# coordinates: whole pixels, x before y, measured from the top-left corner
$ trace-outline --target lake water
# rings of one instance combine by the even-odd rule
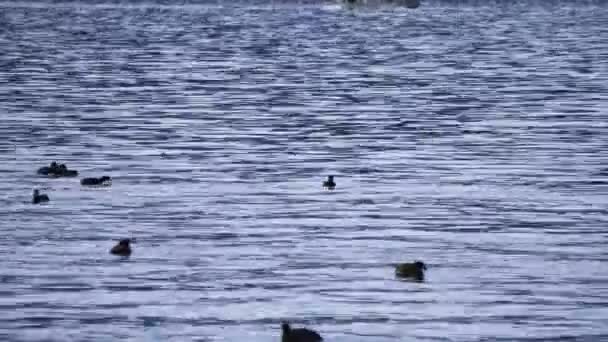
[[[352,8],[321,2],[237,2],[174,5],[145,2],[59,3],[48,2],[0,2],[0,339],[4,341],[279,341],[281,320],[316,329],[328,341],[346,342],[423,341],[608,341],[608,5],[604,2],[425,2],[416,10],[378,4]],[[111,188],[83,189],[77,179],[49,179],[37,176],[34,170],[56,160],[80,171],[81,177],[112,175]],[[396,280],[392,264],[420,259],[429,264],[425,283]],[[130,259],[112,257],[107,251],[122,237],[136,237]],[[49,195],[51,202],[42,206],[29,204],[34,187]],[[327,174],[336,175],[337,189],[328,192],[320,186]]]

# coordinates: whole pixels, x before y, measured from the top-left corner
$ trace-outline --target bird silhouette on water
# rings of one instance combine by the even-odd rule
[[[327,180],[323,182],[323,187],[327,188],[327,189],[331,190],[335,189],[336,185],[335,180],[334,182],[334,177],[335,176],[332,175],[328,176]]]
[[[130,246],[131,241],[133,240],[127,238],[125,239],[121,239],[118,243],[118,244],[113,247],[110,251],[110,253],[114,255],[125,256],[130,256],[132,252],[132,250]]]
[[[65,164],[59,164],[54,161],[48,166],[42,167],[37,170],[38,174],[47,176],[56,177],[74,177],[78,175],[78,171],[74,170],[69,170]]]
[[[424,281],[424,272],[427,268],[425,264],[421,261],[416,261],[412,263],[405,263],[397,264],[395,270],[395,276],[402,278],[410,278],[414,279],[418,281]]]
[[[41,175],[49,175],[49,174],[58,170],[58,166],[57,162],[54,161],[50,163],[50,166],[48,166],[42,167],[37,170],[37,173]]]
[[[282,328],[282,337],[281,342],[319,342],[323,341],[322,337],[316,332],[312,330],[304,328],[291,328],[290,324],[284,321],[281,326]]]
[[[33,204],[37,204],[47,202],[49,202],[50,199],[49,198],[46,194],[40,194],[39,190],[37,189],[36,188],[33,192],[32,202]]]
[[[111,185],[111,177],[107,176],[103,176],[99,178],[91,177],[93,178],[85,178],[81,180],[81,185],[86,186],[107,186]]]

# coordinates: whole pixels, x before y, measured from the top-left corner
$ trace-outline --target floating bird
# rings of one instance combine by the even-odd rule
[[[78,175],[78,171],[74,170],[69,170],[65,164],[59,164],[54,161],[47,167],[42,167],[37,170],[37,173],[43,175],[54,177],[74,177]]]
[[[111,185],[112,182],[111,177],[107,176],[103,176],[99,178],[85,178],[81,180],[81,185],[88,186],[107,186]]]
[[[323,187],[327,188],[327,189],[331,190],[335,189],[336,185],[336,184],[334,181],[334,177],[335,176],[332,175],[328,176],[327,180],[323,182]]]
[[[54,160],[49,166],[42,167],[37,170],[37,173],[43,175],[48,175],[52,172],[53,172],[57,171],[59,166],[58,165]]]
[[[403,278],[412,278],[416,280],[420,281],[424,280],[424,272],[427,268],[425,264],[421,261],[416,261],[412,263],[405,263],[397,264],[395,270],[395,276]]]
[[[45,202],[49,202],[49,197],[45,194],[40,194],[39,190],[37,189],[36,188],[33,192],[33,196],[32,201],[33,204],[37,204]]]
[[[125,239],[121,239],[118,243],[118,244],[113,247],[110,251],[111,254],[123,256],[130,256],[132,252],[132,250],[130,246],[131,241],[133,240],[127,238]]]
[[[322,337],[315,331],[304,328],[300,328],[292,329],[287,322],[283,322],[281,326],[282,328],[282,337],[281,342],[319,342],[323,341]]]

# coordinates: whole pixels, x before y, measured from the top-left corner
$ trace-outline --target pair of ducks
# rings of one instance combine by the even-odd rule
[[[312,330],[304,328],[291,328],[290,324],[284,321],[281,326],[282,328],[282,335],[281,342],[322,342],[323,338],[316,332]],[[425,264],[421,261],[416,261],[412,263],[406,263],[396,264],[395,273],[398,277],[411,278],[421,281],[424,279],[424,270],[427,269]]]
[[[421,261],[416,261],[412,263],[402,263],[395,265],[395,276],[403,278],[413,278],[420,281],[424,280],[424,272],[427,268],[425,264]],[[126,238],[120,240],[110,251],[111,254],[123,256],[127,256],[131,255],[132,251],[130,244],[135,241],[133,239]]]
[[[47,176],[56,177],[73,177],[78,176],[78,171],[74,170],[69,170],[65,164],[59,164],[54,161],[48,166],[42,167],[37,170],[38,174]],[[99,178],[85,178],[81,180],[81,185],[107,185],[111,184],[111,178],[108,176],[103,176]]]
[[[423,261],[416,261],[412,263],[402,263],[395,265],[395,276],[402,278],[411,278],[420,281],[424,281],[424,272],[427,268]],[[125,256],[130,256],[132,252],[132,249],[130,245],[135,240],[133,239],[126,238],[120,240],[109,252],[114,255]],[[288,336],[290,331],[288,324],[284,323],[283,329],[284,335],[287,333]],[[299,331],[297,328],[295,331]]]
[[[395,276],[402,278],[411,278],[420,281],[424,281],[424,272],[427,268],[425,264],[421,261],[416,261],[412,263],[403,263],[395,265]],[[323,187],[331,190],[335,189],[336,185],[333,175],[329,175],[326,181],[323,182]]]
[[[74,170],[69,170],[65,164],[59,164],[54,161],[48,166],[42,167],[38,169],[37,173],[41,175],[49,176],[54,177],[74,177],[78,176],[78,171]]]

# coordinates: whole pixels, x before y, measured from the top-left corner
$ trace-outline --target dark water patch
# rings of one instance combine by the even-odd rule
[[[50,292],[73,292],[90,291],[94,289],[94,287],[88,284],[80,283],[66,283],[68,284],[60,283],[47,283],[43,284],[39,284],[35,286],[35,291]]]
[[[127,291],[128,292],[134,291],[139,292],[152,292],[162,290],[166,288],[158,285],[105,285],[101,287],[109,291],[123,292]]]

